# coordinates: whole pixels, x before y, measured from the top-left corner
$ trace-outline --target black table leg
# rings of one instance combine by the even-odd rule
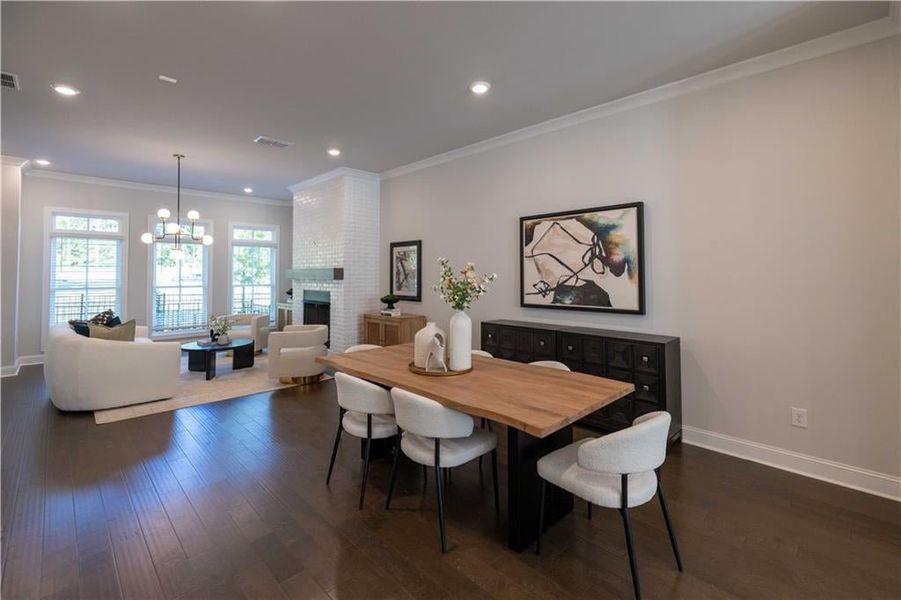
[[[192,351],[188,350],[188,367],[189,371],[201,372],[205,372],[207,369],[206,356],[207,352],[203,350],[199,351]]]
[[[538,438],[512,428],[507,427],[508,453],[508,546],[519,553],[529,547],[536,539],[539,523],[539,514],[541,498],[541,480],[537,472],[537,461],[550,452],[573,442],[572,426],[568,426],[544,438]],[[573,507],[573,496],[555,486],[548,486],[548,501],[545,507],[544,527],[548,527],[570,512]]]
[[[233,370],[252,367],[254,366],[254,358],[255,354],[254,347],[254,343],[250,343],[250,344],[232,349],[233,358],[232,365]]]
[[[215,377],[216,371],[216,352],[205,352],[205,364],[206,380],[210,380]]]

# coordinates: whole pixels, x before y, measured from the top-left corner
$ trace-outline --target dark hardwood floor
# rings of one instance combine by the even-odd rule
[[[629,598],[632,593],[621,520],[615,511],[595,509],[593,521],[586,520],[584,503],[545,535],[542,556],[509,551],[496,525],[488,469],[482,482],[476,463],[455,470],[447,499],[449,554],[440,554],[433,480],[424,495],[421,469],[404,462],[391,511],[383,510],[390,465],[386,459],[373,464],[364,512],[357,511],[360,468],[360,445],[345,437],[330,488],[324,483],[337,417],[333,381],[308,389],[290,389],[99,426],[89,414],[61,414],[48,403],[39,367],[26,367],[18,377],[2,379],[2,598],[483,598]],[[901,596],[901,510],[896,503],[686,445],[675,445],[662,472],[686,572],[676,571],[657,502],[633,510],[633,527],[645,598],[893,598]]]

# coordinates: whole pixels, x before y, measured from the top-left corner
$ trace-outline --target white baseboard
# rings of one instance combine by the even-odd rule
[[[827,482],[901,502],[901,477],[886,474],[775,447],[718,433],[683,425],[682,439],[685,443]]]
[[[44,360],[43,354],[39,354],[35,355],[27,355],[19,357],[15,362],[15,364],[0,367],[0,378],[10,377],[18,375],[20,367],[28,365],[43,364]]]

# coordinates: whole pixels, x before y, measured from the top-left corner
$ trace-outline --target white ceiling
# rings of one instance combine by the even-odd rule
[[[543,121],[886,16],[887,2],[591,3],[313,3],[202,2],[80,3],[2,2],[2,70],[19,75],[21,91],[2,91],[2,154],[29,158],[48,157],[54,170],[156,184],[174,184],[174,152],[184,153],[183,186],[235,194],[250,185],[260,197],[289,198],[287,186],[342,165],[380,172]],[[293,141],[296,145],[282,150],[255,145],[250,140],[262,134]],[[80,96],[65,99],[50,90],[51,82],[65,81],[83,90]],[[480,78],[494,85],[487,97],[473,97],[467,85]],[[338,160],[324,154],[331,145],[343,149]],[[159,73],[178,78],[177,86],[159,82]]]

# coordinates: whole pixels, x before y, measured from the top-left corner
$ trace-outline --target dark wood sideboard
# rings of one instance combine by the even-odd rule
[[[665,410],[671,414],[672,420],[669,437],[671,442],[681,439],[681,390],[680,339],[676,337],[535,322],[504,320],[492,320],[481,323],[481,348],[497,357],[520,362],[554,360],[564,363],[572,370],[629,382],[635,385],[635,392],[582,419],[579,424],[605,432],[612,432],[629,426],[634,418],[652,411]]]

